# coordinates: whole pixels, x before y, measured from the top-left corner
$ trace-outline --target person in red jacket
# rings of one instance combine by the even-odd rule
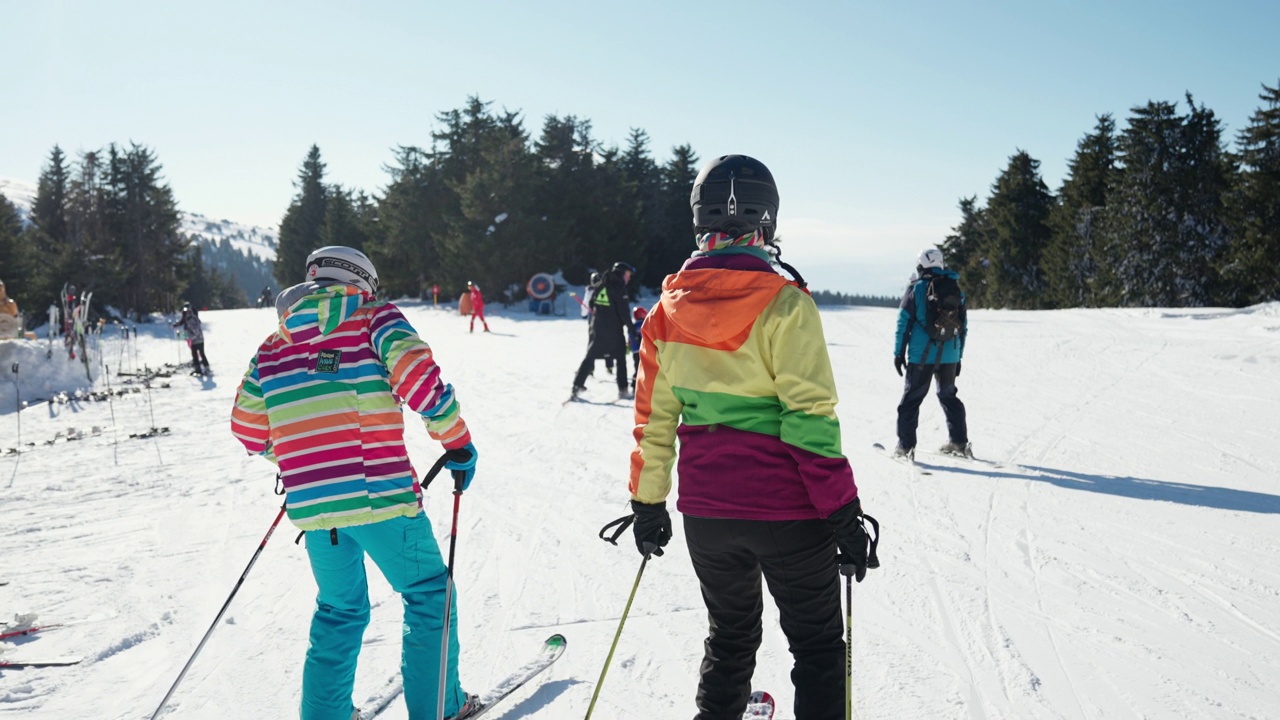
[[[477,316],[481,320],[484,332],[489,332],[490,330],[484,317],[484,300],[478,285],[470,281],[467,284],[471,302],[470,331],[474,333],[474,323]]]

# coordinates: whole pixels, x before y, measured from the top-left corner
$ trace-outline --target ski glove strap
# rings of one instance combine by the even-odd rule
[[[617,539],[631,526],[635,519],[635,513],[622,517],[607,524],[599,531],[599,538],[615,546],[617,545]],[[614,530],[611,534],[607,536],[606,535],[610,530]]]
[[[878,521],[862,514],[859,500],[855,499],[828,517],[826,521],[832,532],[839,551],[837,559],[842,575],[852,575],[859,583],[864,579],[867,569],[879,567],[877,552],[879,531]],[[869,535],[865,526],[866,521],[870,523],[874,533]]]
[[[665,553],[662,548],[669,542],[672,536],[671,520],[665,503],[647,504],[632,499],[631,505],[635,515],[634,526],[634,534],[638,551],[645,556],[661,556]]]
[[[469,443],[463,447],[449,450],[445,454],[445,468],[451,471],[455,482],[455,488],[460,491],[466,491],[474,478],[477,456],[477,452],[473,443]]]

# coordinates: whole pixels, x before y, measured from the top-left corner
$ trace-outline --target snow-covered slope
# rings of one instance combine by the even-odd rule
[[[854,708],[858,718],[1268,718],[1280,709],[1280,452],[1280,304],[1237,311],[974,312],[960,387],[977,453],[998,466],[922,455],[926,477],[873,452],[871,442],[891,443],[900,381],[890,365],[894,310],[856,308],[822,311],[841,397],[842,430],[866,509],[882,522],[881,568],[853,590]],[[22,436],[38,443],[30,452],[0,460],[0,620],[22,611],[71,625],[14,642],[11,656],[84,656],[77,667],[0,671],[0,715],[52,719],[148,718],[225,600],[277,511],[271,465],[245,455],[226,428],[230,402],[250,353],[274,323],[269,309],[205,313],[207,349],[217,376],[207,381],[179,374],[160,387],[104,402],[38,405],[22,412]],[[587,337],[582,320],[495,314],[488,334],[466,332],[466,319],[416,303],[405,313],[433,345],[447,380],[455,384],[479,451],[479,474],[460,504],[457,557],[463,683],[475,692],[503,675],[547,634],[565,633],[569,652],[536,686],[520,691],[492,720],[580,718],[584,715],[641,560],[627,541],[614,548],[595,537],[601,525],[624,514],[632,408],[607,403],[562,405]],[[304,554],[287,525],[274,535],[165,714],[166,718],[295,718],[314,587]],[[690,717],[707,621],[678,520],[670,551],[647,566],[594,716],[610,720]],[[357,675],[356,700],[364,700],[399,670],[399,600],[372,568],[373,615]],[[754,683],[780,699],[779,718],[792,718],[787,645],[770,604]],[[104,351],[127,369],[181,360],[187,351],[162,326],[142,327],[136,348],[109,338]],[[425,502],[443,546],[453,501],[446,487],[432,486]],[[922,412],[922,448],[946,440],[941,411],[930,397]],[[410,452],[424,470],[441,452],[420,425],[411,425]],[[98,425],[102,434],[72,443],[41,444],[67,428]],[[610,400],[613,380],[599,367],[590,394]],[[4,407],[0,427],[11,438],[18,416]],[[153,425],[171,428],[168,436],[129,439]]]
[[[227,219],[215,220],[198,213],[180,211],[180,230],[193,238],[201,238],[213,244],[225,240],[238,250],[268,260],[274,260],[278,244],[278,234],[275,229],[238,223]],[[36,195],[36,187],[29,183],[13,179],[0,177],[0,194],[4,194],[25,214],[29,212]]]

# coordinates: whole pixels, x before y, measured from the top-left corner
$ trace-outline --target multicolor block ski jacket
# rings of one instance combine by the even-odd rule
[[[811,297],[752,254],[710,255],[689,259],[680,272],[665,279],[661,299],[644,321],[636,397],[636,446],[631,455],[630,490],[634,499],[647,503],[663,502],[670,492],[677,437],[680,441],[678,511],[700,517],[764,520],[823,519],[858,496],[848,460],[842,455],[836,390],[817,308]]]
[[[423,416],[430,435],[449,449],[465,446],[471,439],[451,386],[442,381],[430,347],[420,339],[398,308],[387,302],[373,302],[356,287],[342,285],[314,286],[282,312],[279,329],[261,344],[238,390],[231,420],[232,433],[249,450],[277,461],[286,493],[287,515],[303,531],[367,524],[399,516],[415,516],[421,509],[420,487],[403,442],[402,403]]]

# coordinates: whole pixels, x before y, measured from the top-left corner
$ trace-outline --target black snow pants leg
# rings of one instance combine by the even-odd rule
[[[748,701],[756,662],[755,655],[762,638],[762,575],[779,610],[781,625],[794,660],[791,676],[795,691],[795,720],[843,720],[845,686],[843,629],[835,544],[830,530],[822,520],[768,521],[699,518],[686,515],[684,521],[686,540],[708,612],[709,629],[696,700],[698,712],[694,720],[739,720]]]
[[[897,433],[899,446],[905,449],[913,449],[917,441],[917,430],[920,405],[928,393],[935,366],[929,365],[908,364],[905,369],[904,392],[897,409]]]
[[[920,405],[928,393],[931,381],[936,375],[938,400],[942,406],[947,423],[950,441],[963,444],[968,442],[965,407],[958,397],[956,385],[956,365],[952,363],[936,365],[908,365],[906,369],[904,392],[898,408],[897,432],[900,445],[904,448],[914,448],[917,441],[917,430]]]
[[[966,411],[965,407],[958,397],[958,390],[956,386],[956,364],[941,364],[936,371],[937,389],[937,397],[943,408],[951,442],[963,445],[968,443]]]
[[[192,354],[193,370],[199,372],[201,368],[208,369],[209,365],[207,358],[205,355],[203,342],[191,343],[190,349]]]

